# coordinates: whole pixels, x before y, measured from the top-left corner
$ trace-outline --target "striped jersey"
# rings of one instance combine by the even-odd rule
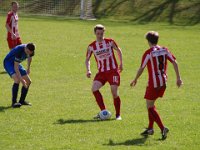
[[[97,64],[97,65],[99,72],[104,72],[112,70],[116,70],[118,67],[118,66],[114,53],[112,45],[114,44],[118,47],[114,40],[113,39],[105,38],[104,38],[102,42],[99,42],[95,41],[90,44],[88,48],[87,55],[88,58],[90,58],[92,54],[94,54]]]
[[[147,64],[148,73],[149,77],[148,86],[155,88],[160,87],[166,84],[167,80],[167,60],[169,60],[172,64],[176,59],[174,56],[167,48],[158,46],[153,46],[155,47],[152,47],[145,52],[142,58],[141,67],[144,68]]]
[[[15,13],[11,11],[9,12],[8,13],[6,21],[7,25],[8,24],[12,31],[16,36],[17,37],[19,37],[18,26],[18,18],[19,20],[17,13]],[[13,38],[11,33],[9,31],[7,36],[9,37],[7,38]]]

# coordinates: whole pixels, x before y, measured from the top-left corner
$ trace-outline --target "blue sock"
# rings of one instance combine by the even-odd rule
[[[12,89],[12,102],[13,104],[17,102],[17,97],[18,93],[19,85],[18,83],[14,83]]]
[[[23,103],[25,100],[26,96],[28,92],[28,89],[30,88],[26,88],[23,86],[21,90],[21,94],[20,101],[18,102]]]

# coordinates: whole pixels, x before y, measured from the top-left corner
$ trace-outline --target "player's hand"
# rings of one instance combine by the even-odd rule
[[[12,39],[14,39],[14,40],[18,38],[16,36],[13,32],[12,35]]]
[[[137,84],[137,80],[133,80],[130,84],[131,87],[133,87]]]
[[[178,87],[178,88],[182,86],[183,85],[183,81],[181,79],[177,79],[177,83],[176,83]]]
[[[123,71],[123,64],[120,64],[118,69],[120,73]]]
[[[89,78],[91,78],[91,71],[87,71],[86,77],[87,76]]]
[[[29,76],[30,73],[30,69],[27,69],[27,73]]]
[[[28,88],[28,86],[26,82],[23,78],[21,78],[21,82],[24,87],[27,88]]]

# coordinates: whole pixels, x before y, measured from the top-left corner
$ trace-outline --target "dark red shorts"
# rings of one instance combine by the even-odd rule
[[[150,100],[155,100],[160,97],[163,97],[164,94],[166,89],[166,84],[165,86],[159,87],[158,88],[150,87],[149,86],[146,88],[146,92],[144,98]]]
[[[110,70],[112,71],[102,72],[98,72],[95,77],[94,80],[94,81],[98,81],[102,83],[103,86],[106,82],[109,82],[110,85],[115,85],[119,86],[120,84],[120,73],[116,70]]]
[[[16,39],[7,38],[8,45],[10,49],[12,49],[18,45],[22,44],[20,37]]]

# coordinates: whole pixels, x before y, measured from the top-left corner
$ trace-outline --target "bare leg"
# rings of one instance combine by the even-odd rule
[[[26,75],[22,77],[26,82],[26,83],[28,87],[24,87],[24,85],[21,90],[21,94],[20,101],[19,102],[23,105],[32,105],[28,102],[25,102],[26,97],[29,89],[30,83],[31,85],[31,80],[29,76],[27,75]]]

